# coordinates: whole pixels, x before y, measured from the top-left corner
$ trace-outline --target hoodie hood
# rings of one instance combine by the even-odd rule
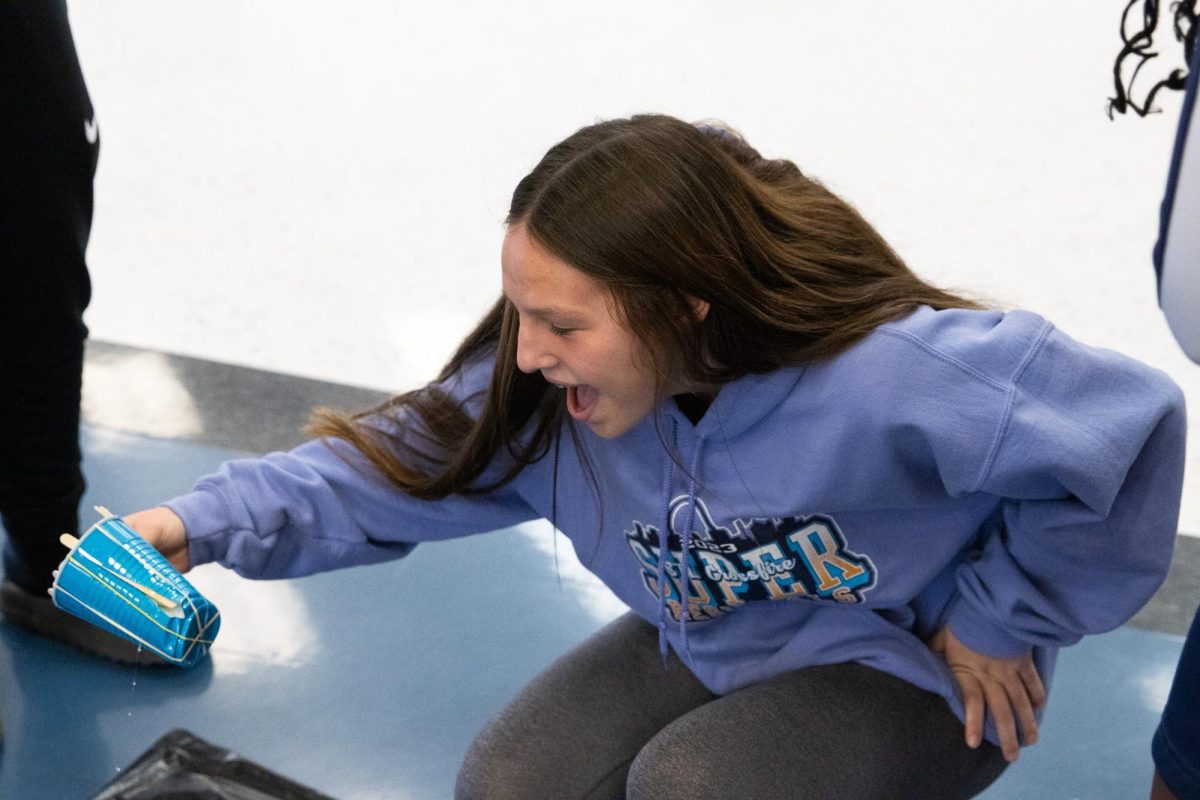
[[[697,487],[701,482],[700,469],[705,445],[710,436],[726,443],[765,418],[794,391],[804,372],[804,368],[793,368],[760,375],[745,376],[722,387],[701,418],[694,424],[674,402],[668,401],[658,411],[657,425],[665,439],[664,472],[662,492],[663,520],[659,528],[659,553],[671,553],[671,531],[677,531],[679,558],[679,585],[683,588],[678,625],[683,660],[693,663],[688,640],[688,624],[692,618],[688,597],[692,568],[691,547],[697,508]],[[658,620],[660,652],[665,666],[668,654],[667,559],[659,558],[657,577],[660,601]],[[682,502],[672,499],[676,471],[682,471],[688,490]],[[685,514],[683,520],[676,520],[677,511]],[[691,452],[686,454],[681,448],[681,444]]]

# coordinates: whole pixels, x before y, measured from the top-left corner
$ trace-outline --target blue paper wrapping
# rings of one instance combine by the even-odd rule
[[[110,515],[87,531],[61,564],[51,592],[54,604],[61,609],[143,647],[171,663],[189,668],[204,658],[218,631],[220,622],[218,609],[188,582],[165,558],[118,517]]]

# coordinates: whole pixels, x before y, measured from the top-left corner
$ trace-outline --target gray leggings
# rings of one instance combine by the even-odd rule
[[[884,673],[853,663],[796,670],[718,698],[707,690],[673,654],[664,673],[654,627],[627,613],[556,661],[528,685],[475,737],[458,775],[455,797],[459,800],[556,799],[700,800],[743,797],[949,800],[972,797],[993,782],[1007,766],[998,748],[985,742],[977,751],[965,747],[962,725],[942,698]]]

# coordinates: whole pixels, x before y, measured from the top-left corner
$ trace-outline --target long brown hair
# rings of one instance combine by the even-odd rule
[[[666,386],[724,384],[737,378],[837,356],[880,325],[926,305],[936,308],[980,308],[978,303],[930,286],[911,272],[883,239],[853,208],[788,161],[765,159],[736,132],[716,124],[693,125],[664,115],[641,115],[586,126],[552,148],[514,190],[506,224],[524,223],[528,235],[552,254],[605,285],[611,292],[615,314],[643,341],[658,376],[660,402]],[[438,378],[445,382],[477,360],[494,360],[491,382],[484,396],[469,399],[483,408],[475,417],[437,386],[399,396],[379,409],[349,417],[318,409],[310,429],[313,434],[347,439],[399,488],[421,499],[486,492],[510,482],[523,467],[545,456],[565,428],[562,393],[538,375],[516,369],[517,313],[503,296],[459,347]],[[368,419],[378,413],[397,420],[405,435],[399,438]],[[502,470],[479,480],[500,454],[506,456]],[[702,321],[693,312],[695,298],[710,305]]]

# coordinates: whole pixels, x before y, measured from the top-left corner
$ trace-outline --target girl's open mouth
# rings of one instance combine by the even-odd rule
[[[599,396],[598,390],[588,385],[580,385],[567,387],[566,399],[568,411],[574,419],[582,422],[588,419],[594,409]]]

